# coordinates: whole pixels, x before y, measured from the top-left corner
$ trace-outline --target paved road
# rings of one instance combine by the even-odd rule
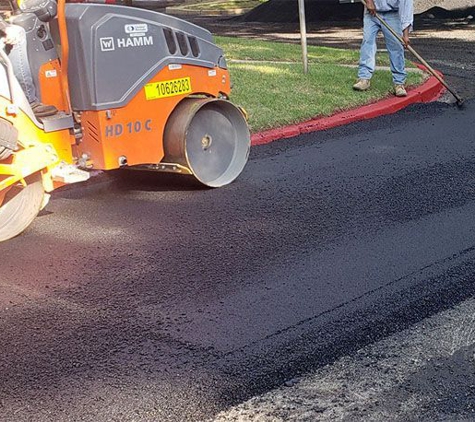
[[[473,216],[475,209],[475,149],[471,132],[475,104],[471,100],[463,111],[441,103],[413,107],[396,115],[253,149],[249,165],[238,181],[225,189],[205,190],[161,176],[136,175],[133,179],[92,184],[87,189],[56,192],[46,211],[24,235],[1,245],[2,273],[0,284],[0,411],[4,421],[126,420],[199,421],[230,405],[334,359],[473,295],[475,227]]]

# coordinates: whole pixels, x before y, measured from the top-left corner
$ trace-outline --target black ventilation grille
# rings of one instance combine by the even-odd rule
[[[90,121],[86,121],[86,129],[87,133],[92,139],[98,143],[100,143],[99,136],[99,132],[96,126],[93,125]]]
[[[192,53],[194,57],[198,57],[200,53],[199,46],[196,37],[188,36],[188,40],[191,48]]]
[[[174,35],[172,30],[168,28],[163,28],[163,30],[168,49],[170,53],[171,54],[175,54],[177,51],[177,47]]]
[[[185,35],[183,33],[179,32],[177,32],[176,35],[181,54],[183,55],[187,55],[189,51],[189,50]]]

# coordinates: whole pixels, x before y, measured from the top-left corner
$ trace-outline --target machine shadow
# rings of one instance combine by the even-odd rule
[[[122,170],[112,170],[103,173],[84,182],[74,185],[65,186],[56,190],[53,194],[53,198],[82,199],[90,195],[110,194],[112,193],[117,194],[135,191],[148,192],[183,192],[204,191],[213,189],[200,183],[193,176],[154,172],[150,171]]]

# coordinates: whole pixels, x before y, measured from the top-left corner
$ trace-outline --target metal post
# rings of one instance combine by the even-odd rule
[[[303,61],[304,71],[305,74],[308,73],[308,62],[307,43],[306,28],[305,9],[304,0],[298,0],[299,12],[300,27],[301,41]]]

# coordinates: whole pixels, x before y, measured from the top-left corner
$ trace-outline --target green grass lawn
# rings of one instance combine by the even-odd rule
[[[227,37],[215,37],[216,43],[224,49],[227,59],[233,85],[231,100],[246,109],[249,114],[249,124],[252,132],[299,122],[318,116],[330,115],[338,111],[353,108],[391,95],[392,85],[390,70],[377,70],[372,80],[371,90],[364,92],[356,92],[351,89],[356,77],[356,66],[359,56],[358,51],[309,46],[308,50],[309,60],[309,73],[303,74],[301,47],[297,44],[243,39]],[[407,86],[420,84],[426,76],[417,72],[408,72]],[[387,54],[378,54],[377,65],[388,66]]]
[[[280,42],[274,42],[251,39],[228,37],[216,36],[215,41],[225,52],[228,60],[270,61],[293,62],[302,62],[302,53],[300,44]],[[309,63],[319,63],[342,64],[354,65],[358,63],[359,57],[359,50],[340,49],[310,45],[307,47]],[[389,59],[387,53],[378,53],[376,59],[377,66],[389,66]],[[408,62],[408,67],[414,67],[412,63]]]

